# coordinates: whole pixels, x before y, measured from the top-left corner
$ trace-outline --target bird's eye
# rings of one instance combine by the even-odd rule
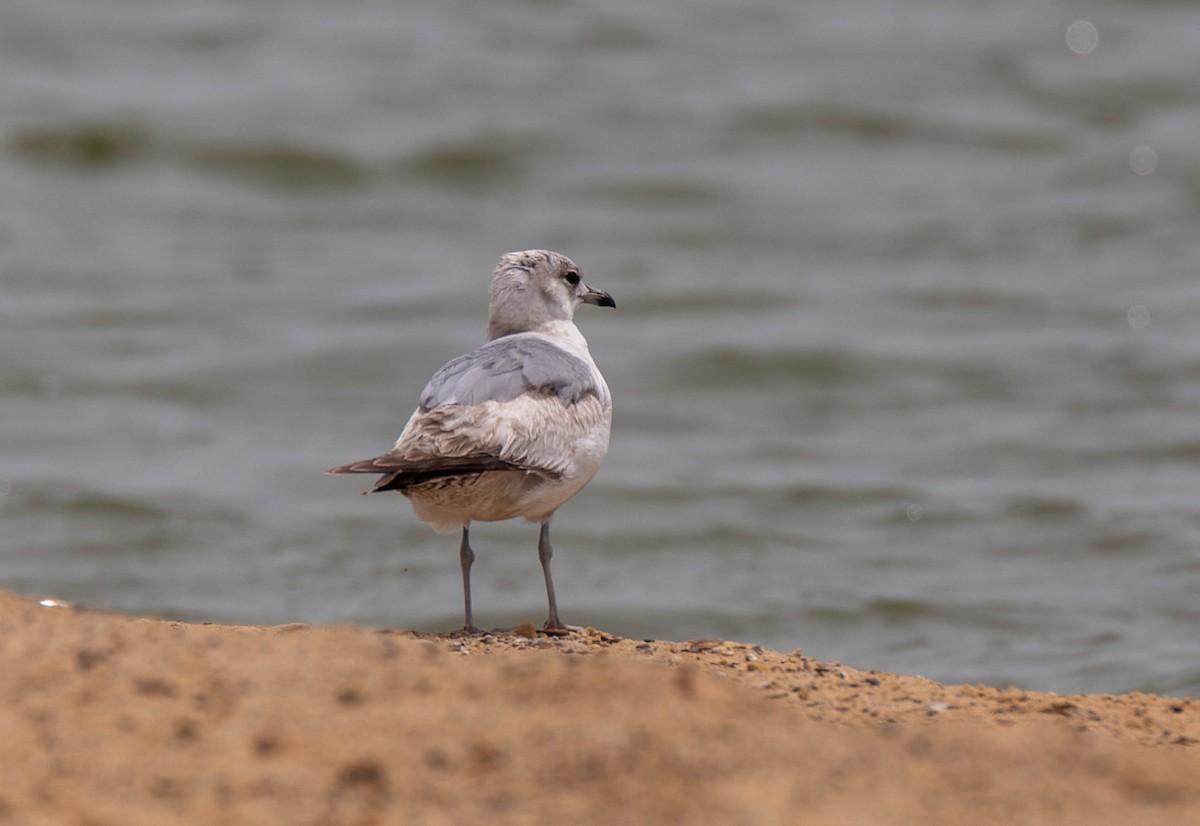
[[[565,273],[563,277],[570,285],[575,286],[579,284],[581,279],[579,272],[571,270]]]

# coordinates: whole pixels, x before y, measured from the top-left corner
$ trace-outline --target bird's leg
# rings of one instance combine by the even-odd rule
[[[470,583],[470,569],[475,559],[475,555],[469,544],[468,525],[464,525],[462,531],[462,539],[460,547],[460,561],[462,572],[465,613],[465,622],[464,631],[471,634],[478,633],[479,629],[474,626],[472,611]]]
[[[538,553],[544,575],[549,606],[549,616],[543,627],[547,630],[566,630],[566,626],[562,624],[559,618],[551,573],[550,563],[552,555],[552,549],[549,537],[549,520],[541,525],[538,547]]]

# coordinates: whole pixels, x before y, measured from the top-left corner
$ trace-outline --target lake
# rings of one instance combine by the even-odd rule
[[[613,293],[618,310],[583,308],[576,317],[615,396],[614,434],[606,466],[554,519],[556,587],[563,620],[638,638],[725,638],[941,680],[1063,691],[1151,691],[1200,697],[1200,121],[1196,84],[1200,6],[1141,2],[671,2],[307,2],[10,2],[0,36],[0,419],[0,587],[136,614],[238,623],[359,623],[446,631],[462,624],[456,536],[435,536],[399,496],[360,497],[370,478],[327,478],[322,470],[390,448],[433,370],[482,341],[491,268],[504,251],[548,247],[574,258],[590,285]],[[536,527],[514,522],[473,527],[475,620],[495,626],[545,617]]]

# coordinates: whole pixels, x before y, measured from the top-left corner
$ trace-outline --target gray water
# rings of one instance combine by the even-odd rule
[[[245,623],[348,622],[447,630],[461,624],[456,537],[434,535],[397,496],[359,497],[368,480],[324,477],[322,469],[388,448],[433,369],[482,340],[489,272],[500,252],[542,246],[568,253],[620,306],[577,316],[616,399],[613,448],[599,476],[555,518],[556,576],[564,620],[643,638],[728,638],[931,678],[1069,691],[1150,690],[1200,696],[1200,86],[1200,6],[1188,3],[923,0],[500,2],[194,2],[2,0],[0,39],[0,586],[138,614]],[[542,619],[545,607],[532,525],[476,525],[475,603],[481,625]]]

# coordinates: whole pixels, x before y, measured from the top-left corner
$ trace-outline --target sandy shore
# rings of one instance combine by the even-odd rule
[[[706,640],[679,643],[622,639],[591,629],[561,637],[507,633],[468,639],[359,628],[237,627],[130,618],[66,607],[43,607],[36,598],[0,591],[0,823],[113,824],[219,823],[224,824],[521,823],[1085,824],[1200,823],[1200,701],[1144,695],[1059,695],[970,686],[944,686],[921,678],[870,672],[733,642]]]

